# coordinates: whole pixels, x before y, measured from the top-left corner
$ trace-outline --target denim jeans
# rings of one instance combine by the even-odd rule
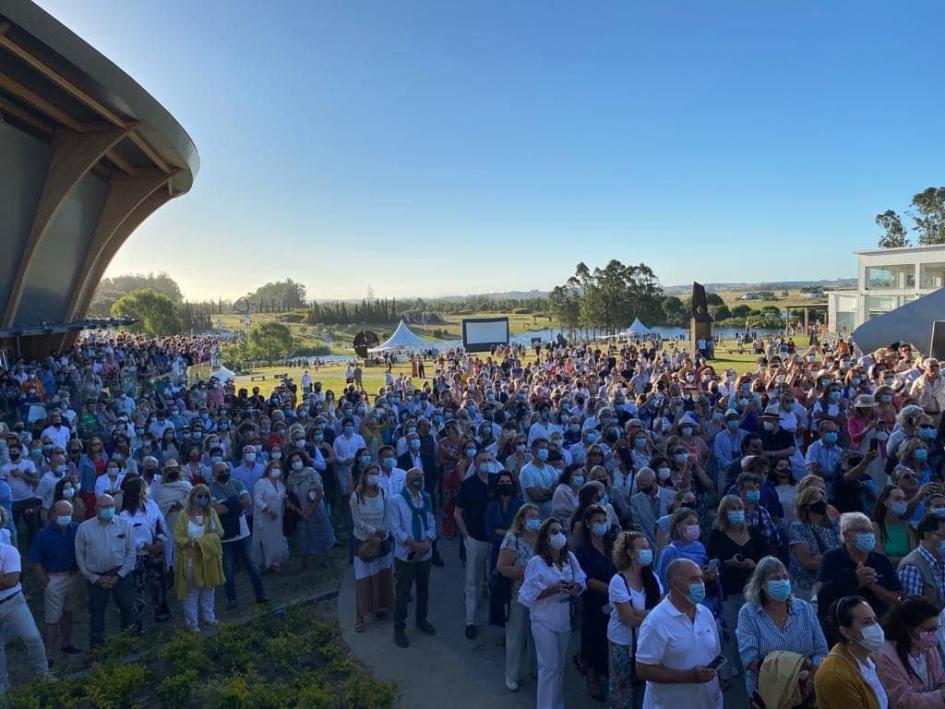
[[[256,562],[252,555],[251,536],[247,536],[243,538],[222,543],[223,555],[223,567],[225,578],[225,589],[227,600],[232,603],[237,600],[235,578],[236,564],[237,558],[249,574],[256,600],[261,602],[265,598],[265,594]]]
[[[22,640],[27,650],[29,661],[35,674],[44,677],[48,672],[47,659],[44,645],[38,629],[22,592],[18,593],[0,605],[0,625],[4,630],[5,637],[0,640],[0,696],[8,689],[9,683],[7,669],[5,646],[8,639],[18,638]]]

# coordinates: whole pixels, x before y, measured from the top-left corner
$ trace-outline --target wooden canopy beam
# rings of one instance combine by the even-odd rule
[[[0,45],[37,71],[57,86],[85,105],[103,118],[117,127],[124,128],[127,122],[124,118],[105,106],[85,91],[53,69],[4,34],[0,33]]]
[[[92,256],[89,269],[80,273],[80,281],[73,289],[66,312],[66,321],[72,321],[82,317],[89,307],[96,287],[117,251],[135,229],[153,213],[172,198],[165,189],[161,189],[165,182],[157,182],[157,187],[120,220],[111,232],[110,236],[105,242],[100,244],[100,251]],[[122,196],[116,196],[114,213],[119,216],[118,201],[129,205],[133,200],[131,193],[134,189],[129,185]],[[107,232],[107,225],[102,230]],[[128,178],[136,180],[140,178]]]
[[[54,135],[52,153],[45,182],[27,239],[17,261],[17,266],[8,302],[1,321],[3,327],[8,328],[14,324],[28,274],[33,258],[49,227],[69,193],[94,165],[128,133],[125,129],[114,128],[107,131],[83,134],[64,129],[57,130]]]
[[[24,123],[41,132],[50,137],[54,132],[54,128],[51,124],[19,105],[1,96],[0,97],[0,110],[10,115],[15,117]]]
[[[25,103],[35,110],[50,118],[65,127],[77,132],[84,132],[85,125],[60,108],[21,84],[4,74],[0,73],[0,89],[6,92]]]

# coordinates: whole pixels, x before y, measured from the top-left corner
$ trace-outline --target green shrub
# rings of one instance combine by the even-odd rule
[[[122,664],[109,663],[97,665],[83,683],[85,685],[88,699],[91,705],[97,709],[116,709],[139,706],[139,702],[132,698],[143,693],[149,673],[147,668],[138,663]]]
[[[156,688],[156,693],[164,706],[173,706],[187,703],[198,681],[199,677],[197,669],[187,668],[173,673],[164,678]]]

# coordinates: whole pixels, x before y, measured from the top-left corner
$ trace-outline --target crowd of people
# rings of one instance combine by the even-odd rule
[[[534,677],[537,707],[560,708],[569,660],[585,675],[588,695],[613,707],[723,707],[723,692],[742,693],[757,706],[867,707],[945,706],[941,619],[945,598],[944,382],[937,362],[903,344],[858,356],[847,343],[798,351],[793,342],[769,339],[750,372],[740,374],[667,343],[561,344],[540,350],[535,360],[518,347],[480,356],[449,352],[430,363],[429,381],[397,376],[373,393],[353,381],[336,393],[310,377],[279,384],[267,398],[216,379],[186,383],[186,366],[209,358],[214,343],[198,338],[115,338],[87,339],[70,352],[0,372],[6,428],[0,442],[0,621],[6,637],[23,639],[36,674],[45,674],[59,653],[79,654],[71,619],[81,609],[89,615],[89,648],[103,644],[109,598],[118,608],[121,628],[140,633],[178,613],[192,630],[215,625],[215,588],[223,586],[228,607],[237,606],[236,573],[243,567],[258,603],[266,602],[263,575],[277,574],[291,556],[319,565],[332,547],[348,542],[355,580],[356,632],[392,615],[394,645],[408,648],[407,614],[421,634],[436,634],[429,605],[439,573],[463,573],[465,638],[474,640],[485,622],[504,627],[505,685],[513,693]],[[42,633],[21,591],[22,553],[43,589]],[[460,560],[443,559],[442,539],[460,538]],[[0,660],[0,688],[7,688],[6,664]]]

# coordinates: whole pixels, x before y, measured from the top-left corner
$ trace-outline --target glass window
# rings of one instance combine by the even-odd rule
[[[844,337],[850,335],[855,328],[855,313],[847,312],[838,312],[836,315],[836,333]]]
[[[945,287],[945,263],[930,263],[921,265],[921,288],[927,289],[940,288]]]
[[[902,289],[915,287],[915,267],[911,265],[891,265],[878,267],[866,267],[866,289]]]
[[[866,297],[867,320],[887,313],[899,307],[899,298],[895,296],[870,296]]]

